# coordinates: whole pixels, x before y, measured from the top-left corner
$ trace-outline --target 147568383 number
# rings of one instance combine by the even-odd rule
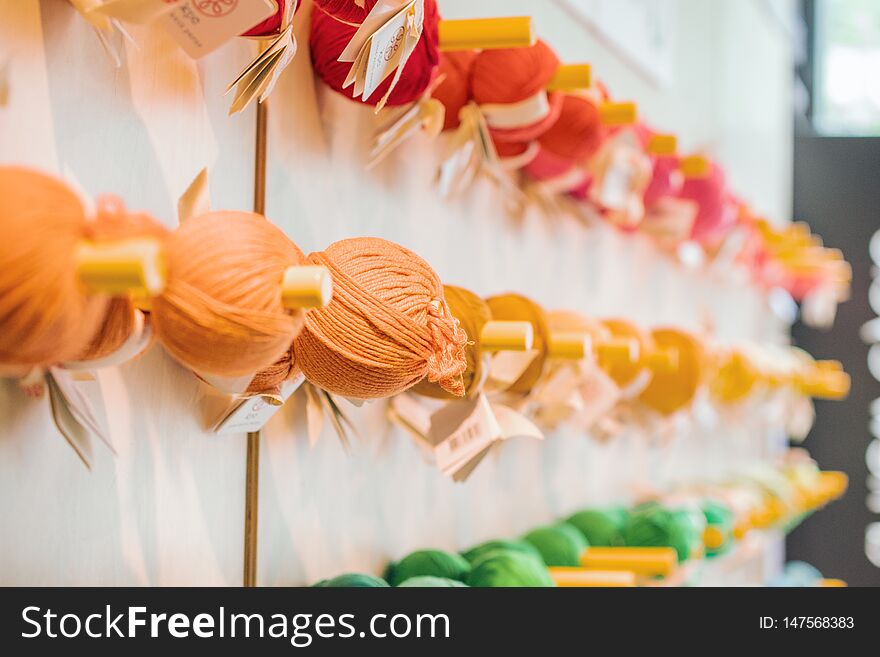
[[[788,629],[850,629],[854,628],[854,617],[821,617],[799,616],[783,617],[784,627]]]

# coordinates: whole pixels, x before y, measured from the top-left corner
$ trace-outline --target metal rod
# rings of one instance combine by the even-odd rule
[[[246,474],[244,540],[243,587],[255,587],[257,582],[259,491],[260,431],[247,433],[246,462]],[[265,206],[268,107],[265,101],[256,104],[255,164],[253,211],[264,215]]]

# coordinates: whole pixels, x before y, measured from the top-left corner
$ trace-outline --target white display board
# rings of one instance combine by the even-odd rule
[[[612,48],[634,68],[658,84],[667,85],[672,82],[675,70],[676,33],[679,4],[678,0],[556,0],[567,8],[581,23]]]
[[[622,315],[648,325],[669,324],[697,328],[711,321],[723,338],[779,339],[780,333],[760,295],[740,282],[684,271],[640,238],[531,213],[520,222],[509,221],[492,186],[482,185],[465,198],[443,203],[432,186],[433,166],[444,144],[420,137],[380,167],[365,172],[365,147],[378,121],[372,110],[332,94],[311,76],[306,13],[296,19],[300,51],[269,102],[268,216],[307,252],[344,237],[376,235],[399,242],[423,255],[446,281],[486,294],[515,290],[532,296],[548,308],[569,307],[601,316]],[[513,442],[489,457],[467,483],[457,485],[439,475],[407,435],[387,423],[383,402],[347,409],[360,434],[347,451],[329,428],[312,448],[306,439],[304,399],[296,395],[265,428],[260,483],[259,584],[301,584],[351,569],[376,571],[389,559],[421,546],[457,548],[490,536],[512,535],[583,505],[618,498],[643,487],[714,476],[766,453],[772,430],[755,417],[740,426],[685,430],[665,446],[631,433],[607,445],[563,431],[541,443]],[[241,582],[244,503],[245,435],[216,436],[204,429],[202,392],[195,378],[157,347],[141,360],[102,373],[89,392],[106,416],[116,454],[102,449],[88,472],[53,428],[46,401],[27,400],[14,381],[0,381],[0,584],[237,585]],[[155,28],[134,29],[120,68],[112,66],[86,23],[63,1],[0,0],[0,62],[8,62],[10,97],[0,112],[0,163],[26,163],[64,175],[92,195],[111,191],[173,226],[177,198],[203,166],[209,167],[214,208],[249,209],[252,204],[254,112],[228,118],[223,89],[254,53],[255,43],[237,39],[202,61],[192,62]],[[541,3],[537,27],[571,62],[603,52],[556,4]],[[688,72],[706,82],[685,99],[642,89],[643,107],[686,115],[689,107],[713,102],[709,69]],[[441,10],[449,17],[536,12],[534,2],[441,0]],[[723,133],[708,121],[694,125],[723,144]],[[785,171],[768,168],[763,174],[785,190]],[[608,65],[615,82],[637,84]],[[745,170],[733,159],[729,169]]]

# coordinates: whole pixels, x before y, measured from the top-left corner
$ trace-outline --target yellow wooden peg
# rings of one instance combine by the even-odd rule
[[[483,352],[515,351],[520,352],[533,349],[534,335],[533,325],[529,322],[519,321],[489,321],[483,326],[480,336],[480,347]]]
[[[133,239],[101,243],[81,242],[76,249],[75,256],[77,276],[82,285],[92,292],[118,296],[136,295],[142,297],[155,296],[163,291],[166,280],[166,269],[160,241],[150,238]]]
[[[477,50],[528,47],[536,43],[531,16],[451,20],[441,20],[438,27],[439,41],[439,50],[444,51]]]
[[[322,307],[328,304],[332,297],[332,281],[330,273],[326,268],[319,266],[294,266],[286,269],[284,273],[281,292],[283,305],[288,309]]]
[[[554,76],[546,88],[549,91],[575,91],[589,88],[591,85],[591,65],[584,63],[582,64],[565,64],[558,67]]]

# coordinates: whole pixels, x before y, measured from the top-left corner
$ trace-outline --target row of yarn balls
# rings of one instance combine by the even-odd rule
[[[645,503],[632,509],[617,506],[584,509],[557,523],[533,529],[520,538],[487,541],[459,553],[433,549],[417,550],[388,566],[383,578],[361,573],[348,573],[318,582],[313,586],[322,587],[550,587],[556,586],[547,567],[577,567],[587,547],[673,547],[681,564],[702,551],[702,529],[708,525],[718,528],[724,537],[723,544],[713,549],[706,549],[705,556],[711,558],[727,552],[733,543],[734,515],[730,508],[715,501],[706,500],[698,508],[668,508],[656,502]]]

